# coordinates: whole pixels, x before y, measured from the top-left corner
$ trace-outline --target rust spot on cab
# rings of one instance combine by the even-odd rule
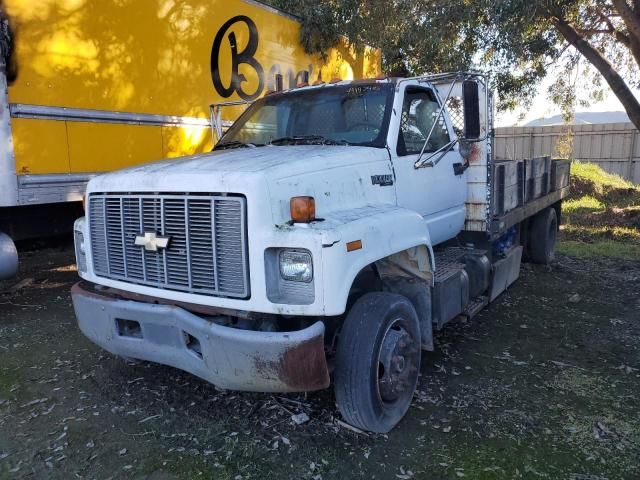
[[[472,143],[469,155],[469,163],[472,164],[477,162],[480,160],[480,156],[481,152],[480,145],[479,143]]]

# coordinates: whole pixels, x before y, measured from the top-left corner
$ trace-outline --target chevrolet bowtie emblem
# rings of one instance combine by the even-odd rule
[[[147,251],[151,251],[156,252],[163,249],[165,249],[169,246],[170,237],[163,237],[156,234],[157,233],[146,233],[136,236],[135,241],[135,245],[139,246],[143,246]]]

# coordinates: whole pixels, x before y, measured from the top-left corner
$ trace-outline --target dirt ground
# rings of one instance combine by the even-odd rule
[[[0,478],[108,479],[323,479],[346,478],[387,479],[640,479],[640,263],[613,259],[594,261],[560,257],[552,267],[525,266],[520,280],[499,300],[470,322],[455,321],[437,336],[437,352],[423,354],[422,376],[412,408],[403,422],[387,436],[358,434],[337,422],[339,417],[331,390],[307,395],[266,395],[222,391],[190,375],[168,367],[146,363],[127,363],[99,349],[83,337],[74,320],[68,289],[77,280],[70,243],[26,253],[20,278],[0,287]],[[298,426],[292,420],[292,414],[306,413],[310,420]]]

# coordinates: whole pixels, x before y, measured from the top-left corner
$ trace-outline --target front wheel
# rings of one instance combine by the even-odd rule
[[[387,433],[402,419],[410,406],[417,382],[420,366],[420,329],[417,315],[410,301],[401,295],[384,292],[375,292],[364,295],[352,307],[345,321],[338,341],[335,376],[335,392],[338,408],[347,422],[361,429],[379,433]]]

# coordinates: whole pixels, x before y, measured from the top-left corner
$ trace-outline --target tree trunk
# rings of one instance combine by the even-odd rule
[[[640,19],[638,16],[638,12],[631,9],[631,7],[627,4],[627,0],[611,0],[614,6],[620,15],[628,31],[628,44],[626,44],[631,51],[636,62],[640,67]],[[618,40],[620,35],[615,35]]]
[[[567,41],[579,51],[600,73],[607,82],[610,87],[625,109],[631,121],[639,131],[640,129],[640,104],[624,80],[613,67],[607,59],[597,50],[567,22],[563,19],[556,18],[552,20],[554,25]]]
[[[15,44],[14,33],[9,22],[9,19],[2,6],[2,0],[0,0],[0,62],[3,66],[4,73],[8,84],[11,85],[15,80],[17,76],[17,65],[15,57]]]

